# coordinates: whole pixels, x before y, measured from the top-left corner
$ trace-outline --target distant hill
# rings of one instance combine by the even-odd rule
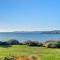
[[[60,34],[60,30],[54,30],[52,31],[44,31],[40,33],[51,34]]]
[[[13,32],[20,33],[36,33],[47,34],[60,34],[60,30],[55,30],[51,31],[15,31]]]

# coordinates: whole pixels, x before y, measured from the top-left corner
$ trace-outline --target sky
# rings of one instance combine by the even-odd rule
[[[0,0],[0,29],[1,33],[3,30],[3,32],[8,31],[40,31],[55,30],[60,30],[60,0]]]

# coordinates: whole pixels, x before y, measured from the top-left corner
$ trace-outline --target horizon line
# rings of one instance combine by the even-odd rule
[[[33,30],[29,31],[25,30],[26,31],[21,30],[19,31],[0,31],[1,32],[33,32],[38,31],[36,32],[43,31],[60,31],[60,30]]]

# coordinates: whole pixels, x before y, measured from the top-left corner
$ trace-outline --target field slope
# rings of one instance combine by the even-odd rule
[[[60,49],[53,49],[41,47],[31,47],[24,45],[14,45],[10,47],[0,47],[0,55],[1,57],[8,56],[17,56],[24,55],[28,56],[33,55],[37,56],[41,58],[41,60],[60,60]]]

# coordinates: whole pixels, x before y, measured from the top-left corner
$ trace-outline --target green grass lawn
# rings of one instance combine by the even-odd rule
[[[0,56],[2,57],[7,56],[11,56],[9,55],[14,56],[27,55],[27,56],[34,55],[38,56],[42,59],[40,60],[60,60],[60,49],[54,49],[41,47],[31,47],[24,45],[13,45],[12,47],[4,48],[5,47],[0,47]]]

